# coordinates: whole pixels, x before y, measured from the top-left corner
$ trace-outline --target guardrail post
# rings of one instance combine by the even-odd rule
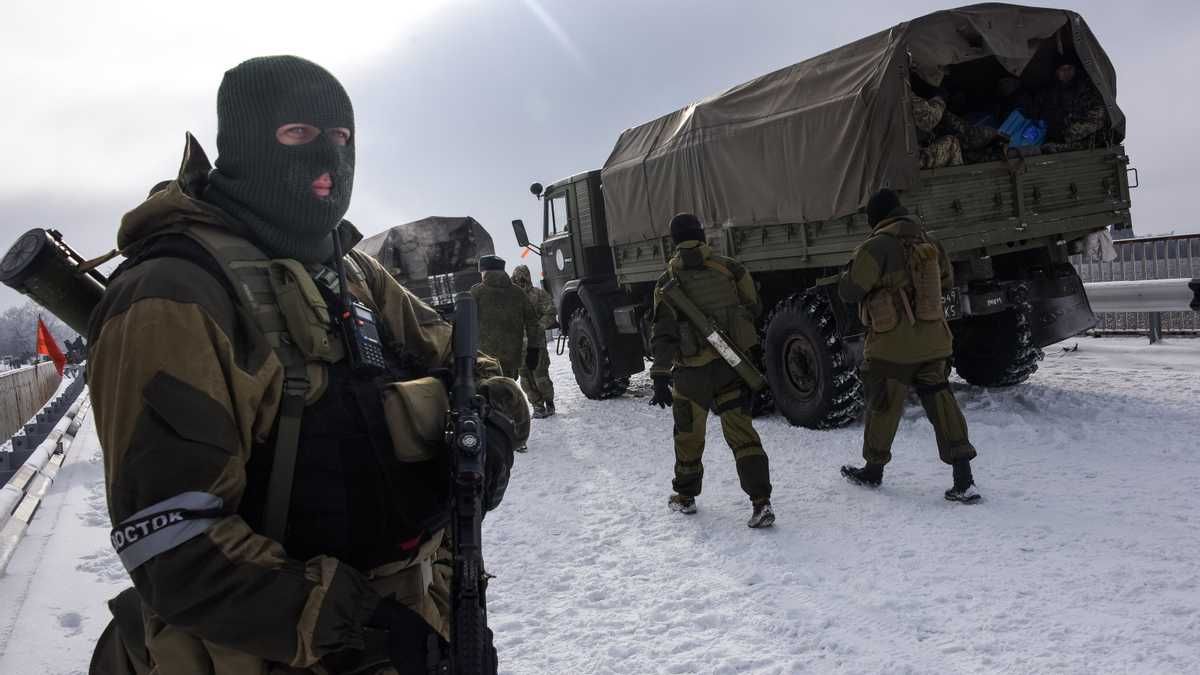
[[[1152,312],[1148,315],[1149,339],[1152,344],[1162,341],[1162,314],[1159,312]]]

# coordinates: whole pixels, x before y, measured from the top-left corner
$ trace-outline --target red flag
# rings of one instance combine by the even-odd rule
[[[53,361],[60,376],[63,374],[66,363],[66,358],[43,321],[39,317],[38,322],[37,353],[41,355],[46,355]]]
[[[524,258],[528,256],[531,250],[527,247],[522,250],[522,251],[520,255],[520,258]]]

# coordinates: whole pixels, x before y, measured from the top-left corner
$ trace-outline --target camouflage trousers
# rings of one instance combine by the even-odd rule
[[[554,396],[554,386],[549,374],[550,358],[548,349],[543,349],[540,353],[536,369],[532,372],[522,364],[519,381],[531,405],[537,406],[544,403],[553,404]]]
[[[948,166],[959,166],[963,164],[962,148],[958,138],[951,135],[944,135],[935,139],[927,146],[920,150],[921,169],[938,168]]]
[[[867,401],[863,450],[864,460],[874,464],[887,464],[891,459],[891,448],[904,408],[909,388],[915,389],[927,416],[934,429],[940,458],[944,463],[953,464],[956,460],[976,458],[976,451],[969,441],[966,423],[960,408],[949,388],[948,375],[948,361],[942,359],[916,364],[899,364],[869,359],[860,367],[860,376],[866,389]]]
[[[702,367],[676,367],[673,373],[674,384],[673,397],[674,438],[675,458],[673,488],[680,495],[695,496],[701,493],[703,474],[702,458],[705,444],[707,418],[710,409],[719,416],[725,440],[733,452],[741,488],[754,502],[769,499],[772,489],[769,474],[769,463],[759,436],[753,427],[750,407],[751,397],[748,388],[736,373],[724,360],[717,359]]]

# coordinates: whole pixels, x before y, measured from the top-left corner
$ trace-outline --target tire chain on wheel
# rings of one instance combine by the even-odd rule
[[[1019,333],[1017,338],[1018,346],[1017,353],[995,386],[1012,386],[1024,382],[1038,370],[1040,361],[1044,358],[1044,350],[1032,345],[1032,327],[1030,323],[1030,317],[1032,313],[1032,305],[1029,299],[1029,292],[1027,284],[1023,284],[1016,290],[1016,320]]]
[[[594,340],[597,356],[596,367],[601,370],[601,377],[603,384],[603,390],[598,398],[603,399],[613,398],[622,395],[628,388],[629,378],[612,378],[612,362],[608,355],[608,349],[600,344],[598,340]],[[574,310],[568,323],[568,327],[577,318],[582,318],[591,323],[590,315],[585,308],[580,307]]]
[[[1002,387],[1013,386],[1024,382],[1038,370],[1038,363],[1044,356],[1043,350],[1032,345],[1032,327],[1030,321],[1032,310],[1032,304],[1029,299],[1029,290],[1027,284],[1021,284],[1013,292],[1014,302],[1013,309],[1016,334],[1014,338],[1015,348],[1012,357],[1002,370],[998,368],[996,374],[988,378],[986,370],[980,371],[977,364],[973,366],[968,365],[971,361],[964,359],[964,355],[957,350],[959,346],[956,338],[954,361],[960,377],[978,386],[993,387]],[[971,333],[967,333],[963,338],[970,342]],[[972,331],[982,330],[977,326],[973,326]],[[964,366],[969,372],[964,375]]]
[[[844,426],[858,419],[865,406],[862,384],[841,339],[837,334],[835,317],[827,299],[811,289],[794,294],[776,305],[763,326],[769,326],[777,313],[798,308],[814,319],[829,350],[834,371],[834,393],[830,409],[815,428],[830,429]],[[766,344],[764,331],[761,345],[765,354]]]

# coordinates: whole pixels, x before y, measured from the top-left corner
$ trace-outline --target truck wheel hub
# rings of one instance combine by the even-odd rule
[[[784,351],[785,372],[791,385],[800,397],[806,399],[811,398],[816,392],[818,386],[816,354],[810,341],[802,336],[794,336],[787,341]]]

